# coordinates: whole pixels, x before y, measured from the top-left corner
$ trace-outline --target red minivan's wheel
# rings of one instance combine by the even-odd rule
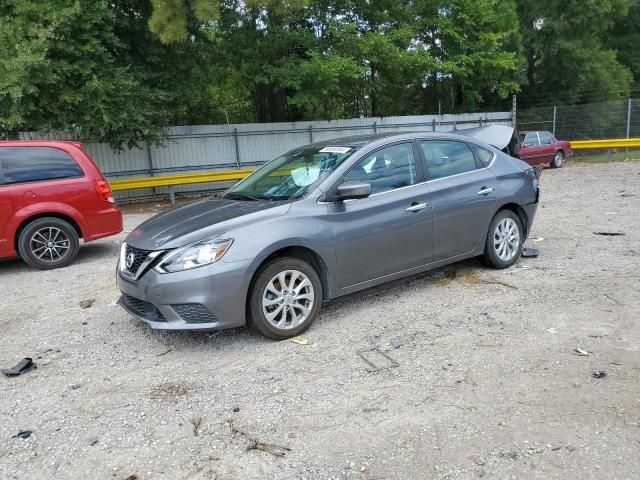
[[[65,267],[72,263],[77,257],[79,249],[79,237],[74,227],[67,222],[58,218],[50,217],[44,217],[32,221],[22,229],[18,239],[18,251],[22,259],[33,268],[45,270]]]

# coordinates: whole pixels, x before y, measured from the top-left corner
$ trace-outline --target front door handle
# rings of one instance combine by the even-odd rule
[[[488,194],[493,192],[495,188],[491,187],[482,187],[482,188],[478,193],[478,195],[488,195]]]
[[[417,212],[427,207],[428,207],[428,203],[421,203],[413,202],[411,206],[406,209],[406,211],[411,212]]]

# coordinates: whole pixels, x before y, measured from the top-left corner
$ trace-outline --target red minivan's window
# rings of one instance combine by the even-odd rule
[[[60,149],[49,147],[0,147],[0,170],[2,171],[4,184],[12,184],[78,177],[84,176],[83,171],[72,157]]]

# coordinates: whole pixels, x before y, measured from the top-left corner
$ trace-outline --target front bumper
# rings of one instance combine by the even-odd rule
[[[118,302],[129,314],[145,322],[155,329],[172,330],[203,330],[232,328],[244,325],[246,321],[246,301],[248,288],[251,278],[249,268],[251,261],[225,263],[221,261],[211,265],[181,272],[160,274],[151,269],[136,280],[131,280],[121,275],[118,267],[117,274],[117,285],[122,294]]]

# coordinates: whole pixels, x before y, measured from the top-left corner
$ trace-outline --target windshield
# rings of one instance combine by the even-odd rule
[[[357,149],[356,147],[342,146],[312,146],[295,150],[273,160],[243,180],[226,192],[223,198],[245,200],[290,200],[302,197],[318,183],[329,175]]]

